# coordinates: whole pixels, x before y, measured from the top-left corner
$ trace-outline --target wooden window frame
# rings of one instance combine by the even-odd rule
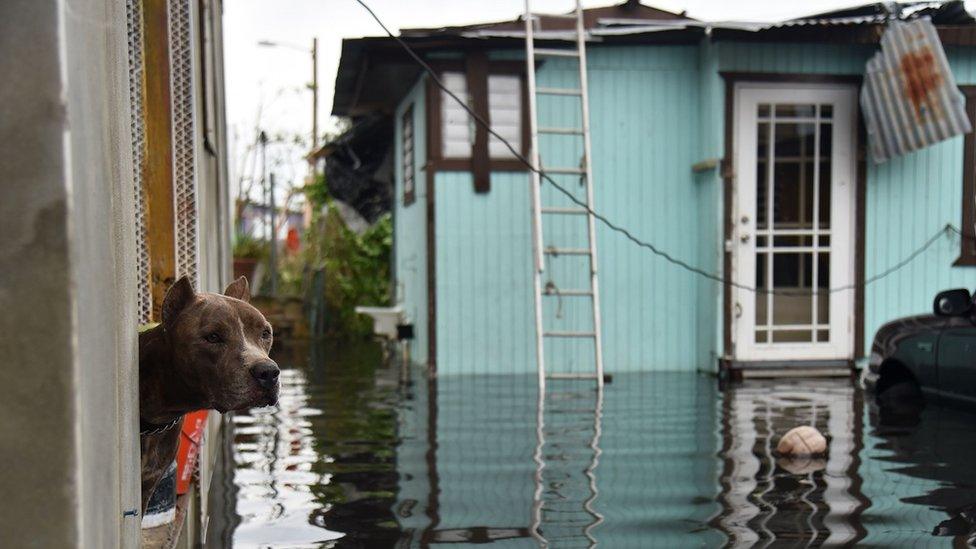
[[[443,153],[443,140],[441,124],[442,92],[437,86],[427,86],[428,98],[427,129],[429,138],[427,168],[431,173],[439,171],[471,171],[475,178],[475,192],[484,193],[490,190],[488,179],[492,171],[528,171],[527,167],[521,160],[514,158],[491,158],[488,153],[488,134],[485,128],[477,125],[471,156],[467,158],[444,158]],[[487,100],[487,79],[489,75],[518,75],[521,82],[522,141],[520,153],[528,158],[530,146],[528,96],[525,61],[488,60],[486,52],[472,52],[463,59],[442,60],[432,64],[440,79],[445,72],[461,72],[467,76],[468,91],[474,111],[485,120],[489,120],[489,106]]]
[[[409,206],[416,200],[416,150],[417,144],[416,125],[414,119],[414,112],[413,103],[406,108],[401,118],[400,134],[401,152],[401,157],[399,160],[401,168],[403,185],[403,206]],[[405,155],[406,135],[405,130],[408,123],[411,129],[412,150],[409,158]]]
[[[960,255],[954,263],[955,266],[976,266],[976,241],[972,238],[976,221],[976,129],[964,135],[963,154],[962,209],[960,229],[965,236],[960,239]],[[976,128],[976,85],[963,85],[959,87],[966,99],[966,112],[971,124]]]

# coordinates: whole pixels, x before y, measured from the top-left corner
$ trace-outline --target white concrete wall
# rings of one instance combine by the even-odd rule
[[[136,547],[139,517],[123,519],[123,511],[138,508],[138,430],[136,314],[133,215],[124,3],[95,0],[4,0],[0,5],[0,133],[0,301],[0,348],[6,380],[0,384],[0,451],[5,463],[0,469],[0,489],[10,505],[0,505],[0,530],[4,547]]]

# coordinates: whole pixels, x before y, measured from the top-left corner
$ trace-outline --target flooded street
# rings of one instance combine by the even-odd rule
[[[667,547],[870,545],[879,546],[961,546],[972,540],[976,515],[976,476],[971,465],[976,449],[976,415],[931,404],[921,410],[881,411],[849,380],[752,381],[721,389],[713,377],[693,374],[617,374],[599,399],[595,392],[577,382],[539,406],[534,376],[477,376],[428,379],[416,370],[406,373],[382,364],[380,349],[368,344],[357,348],[297,348],[276,357],[283,368],[280,407],[236,415],[227,431],[225,462],[233,475],[218,475],[209,540],[215,547],[421,547],[435,544],[494,543],[508,547],[566,546]],[[813,425],[828,437],[829,455],[823,460],[782,460],[773,455],[779,436],[796,425]]]

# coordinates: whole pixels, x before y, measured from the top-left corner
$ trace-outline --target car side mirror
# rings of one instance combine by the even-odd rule
[[[934,314],[938,316],[957,317],[966,316],[973,308],[973,299],[969,291],[965,289],[953,289],[940,292],[936,296],[933,304]]]

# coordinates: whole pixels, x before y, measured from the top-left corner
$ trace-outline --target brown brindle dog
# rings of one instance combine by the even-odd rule
[[[166,469],[176,456],[183,414],[202,409],[215,409],[221,412],[275,404],[278,398],[278,365],[267,356],[272,344],[272,327],[258,310],[249,304],[249,289],[247,279],[242,277],[230,284],[222,295],[210,293],[195,293],[187,277],[182,277],[167,291],[162,307],[162,323],[156,327],[140,334],[139,343],[141,475],[143,513],[150,496]]]

